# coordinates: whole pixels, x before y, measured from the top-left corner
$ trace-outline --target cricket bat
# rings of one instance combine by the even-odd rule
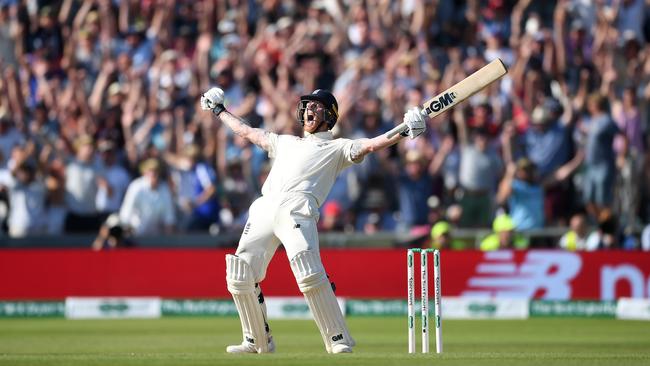
[[[435,97],[427,101],[423,104],[421,113],[432,118],[454,107],[466,99],[470,97],[507,73],[507,70],[503,62],[497,58],[472,74]],[[406,123],[402,123],[385,134],[389,138],[408,129]]]

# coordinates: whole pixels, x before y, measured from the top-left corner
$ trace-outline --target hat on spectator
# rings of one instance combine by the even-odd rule
[[[190,144],[186,146],[185,146],[183,150],[185,156],[192,159],[198,159],[201,153],[201,151],[199,147],[195,144]]]
[[[160,60],[163,62],[167,62],[176,60],[178,56],[178,54],[175,50],[171,49],[167,49],[160,54]]]
[[[91,145],[95,144],[93,138],[89,135],[84,135],[86,134],[82,135],[81,135],[75,140],[74,145],[75,149],[78,149],[86,145]]]
[[[157,159],[153,158],[149,158],[149,159],[144,160],[139,166],[141,174],[152,171],[160,173],[159,172],[161,171],[161,167],[160,163]]]
[[[90,36],[90,32],[88,28],[81,28],[78,32],[77,34],[80,39],[88,39]]]
[[[421,152],[415,149],[410,149],[412,150],[408,150],[405,156],[405,161],[408,163],[418,163],[422,161],[423,160],[423,156]]]
[[[110,84],[107,91],[109,96],[113,96],[121,93],[121,87],[119,83],[120,82],[114,82]]]
[[[326,10],[327,8],[327,0],[314,0],[310,5],[312,8],[320,10]]]
[[[283,30],[289,27],[293,24],[293,22],[291,18],[287,16],[282,16],[276,23],[276,27],[277,25],[278,30]]]
[[[128,27],[126,32],[126,36],[137,35],[143,35],[145,31],[145,26],[143,22],[141,21],[137,21],[132,25]]]
[[[112,141],[103,139],[105,140],[98,141],[97,148],[99,152],[106,152],[111,151],[115,149],[115,145]]]
[[[411,66],[415,63],[417,56],[417,55],[411,52],[405,52],[400,55],[398,59],[400,67],[401,66]]]
[[[451,228],[449,223],[445,221],[438,221],[433,227],[431,231],[431,237],[435,239],[445,234],[449,233]]]
[[[497,216],[493,222],[493,231],[497,233],[509,231],[513,231],[515,228],[514,222],[510,216],[506,214],[502,214],[498,216]]]
[[[532,36],[536,34],[540,29],[540,27],[541,27],[539,18],[535,16],[536,17],[530,17],[526,20],[525,25],[525,30],[527,34]]]
[[[526,170],[534,169],[535,165],[529,158],[525,157],[522,157],[517,160],[516,165],[517,169]]]
[[[218,24],[218,31],[222,34],[227,34],[232,32],[236,29],[236,25],[235,22],[230,19],[226,18],[221,20]]]
[[[429,209],[433,209],[433,210],[437,209],[441,207],[441,203],[439,198],[437,196],[433,195],[431,195],[427,200],[427,205]]]
[[[98,12],[93,10],[93,11],[88,12],[86,19],[87,22],[93,22],[99,19],[99,15]]]
[[[538,106],[533,109],[533,111],[531,115],[531,123],[534,125],[542,125],[549,121],[550,117],[550,114],[548,110],[543,106]]]

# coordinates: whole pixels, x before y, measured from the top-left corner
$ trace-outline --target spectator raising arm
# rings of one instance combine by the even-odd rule
[[[508,199],[511,195],[513,190],[512,185],[515,175],[517,169],[515,163],[513,162],[507,165],[505,174],[500,183],[498,188],[496,200],[498,205],[504,205]]]
[[[585,155],[583,150],[578,150],[573,158],[565,164],[563,165],[545,179],[541,184],[545,187],[549,187],[556,183],[565,181],[568,178],[578,169],[584,160]]]

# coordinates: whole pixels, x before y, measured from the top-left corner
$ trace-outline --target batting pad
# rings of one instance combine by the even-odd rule
[[[318,254],[311,251],[304,251],[299,253],[290,261],[293,272],[300,289],[303,293],[320,331],[326,348],[330,354],[332,351],[332,345],[337,344],[344,344],[349,346],[353,346],[354,342],[350,334],[337,301]]]
[[[243,333],[245,341],[253,344],[259,353],[264,353],[269,352],[265,321],[262,308],[259,303],[254,280],[253,272],[250,266],[245,261],[238,257],[233,255],[226,255],[226,277],[228,289],[233,297],[234,302],[239,313]]]

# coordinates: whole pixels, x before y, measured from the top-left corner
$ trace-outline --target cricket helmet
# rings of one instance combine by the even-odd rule
[[[310,94],[301,96],[298,104],[297,113],[297,117],[300,124],[304,126],[304,113],[309,101],[316,101],[322,103],[325,109],[324,112],[324,122],[327,123],[328,129],[332,129],[336,123],[338,118],[338,104],[333,94],[328,91],[321,89],[317,89]]]

